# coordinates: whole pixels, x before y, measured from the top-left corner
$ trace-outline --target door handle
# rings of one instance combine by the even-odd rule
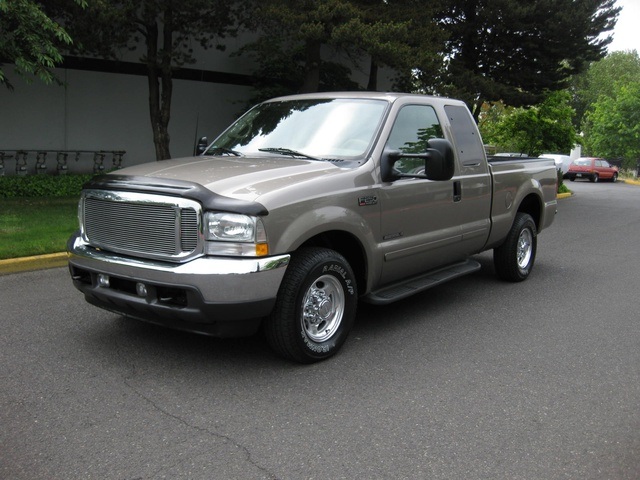
[[[457,180],[453,182],[453,201],[456,202],[460,202],[462,198],[461,183],[461,181]]]

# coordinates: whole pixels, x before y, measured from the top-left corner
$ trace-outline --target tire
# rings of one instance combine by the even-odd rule
[[[571,182],[574,182],[576,178],[575,176],[572,176],[568,177]]]
[[[618,178],[618,174],[616,173],[614,173],[611,180],[614,183],[616,183]]]
[[[593,174],[593,175],[590,179],[591,182],[594,183],[598,183],[599,179],[599,178],[598,174]]]
[[[525,280],[530,274],[534,265],[537,248],[537,230],[536,225],[532,217],[525,213],[517,213],[513,224],[504,242],[501,246],[494,249],[494,265],[497,276],[507,281],[518,282]]]
[[[345,258],[333,250],[315,247],[302,249],[294,254],[288,267],[279,290],[274,309],[264,323],[264,330],[267,341],[273,350],[282,357],[301,363],[311,363],[331,357],[338,351],[346,339],[354,323],[357,305],[357,288],[354,273]]]

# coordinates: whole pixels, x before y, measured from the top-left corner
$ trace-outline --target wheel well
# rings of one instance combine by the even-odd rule
[[[536,225],[536,228],[539,229],[540,225],[542,207],[538,196],[534,194],[530,194],[522,201],[518,209],[518,212],[526,213],[530,215],[533,219]]]
[[[366,256],[364,251],[359,241],[352,235],[346,232],[338,231],[329,231],[315,236],[309,239],[299,247],[299,248],[312,246],[329,248],[341,254],[346,259],[353,270],[356,279],[359,292],[364,292],[366,288],[367,269]]]

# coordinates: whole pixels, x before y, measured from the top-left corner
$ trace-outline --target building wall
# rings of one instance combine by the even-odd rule
[[[155,160],[155,151],[150,123],[147,80],[144,76],[65,69],[56,71],[66,86],[36,84],[27,85],[19,78],[10,78],[15,86],[15,91],[0,90],[0,150],[126,150],[123,166]],[[250,93],[251,87],[184,80],[175,80],[174,84],[170,128],[172,157],[192,155],[196,137],[203,135],[212,137],[221,132],[242,110]],[[85,172],[93,170],[92,155],[82,154],[79,162],[68,159],[69,172]],[[5,160],[5,170],[7,174],[15,173],[15,160]],[[35,153],[29,155],[29,173],[35,173]],[[55,157],[47,159],[49,170],[55,170]]]
[[[57,69],[56,73],[65,85],[46,85],[37,80],[30,84],[12,74],[11,69],[5,64],[4,72],[15,87],[13,92],[0,88],[0,151],[30,150],[69,151],[124,150],[123,167],[155,160],[155,151],[150,123],[147,79],[140,64],[124,63],[128,67],[109,71],[75,67]],[[251,93],[251,86],[246,83],[252,67],[245,57],[232,56],[227,52],[208,50],[199,54],[200,60],[185,73],[194,73],[193,78],[201,74],[202,80],[174,79],[170,126],[170,150],[173,158],[192,155],[197,138],[205,135],[211,140],[244,111]],[[77,162],[72,155],[68,157],[68,171],[76,173],[90,172],[93,168],[93,156],[87,153],[80,156]],[[16,172],[16,159],[4,159],[4,172],[11,175]],[[36,173],[36,155],[34,151],[28,155],[28,173]],[[47,155],[47,172],[56,171],[55,152]],[[366,85],[365,72],[354,70],[354,78],[362,85]],[[381,78],[380,85],[384,88],[390,87],[390,81]],[[105,168],[109,170],[111,158],[108,154],[105,158]],[[128,60],[134,60],[128,52]]]

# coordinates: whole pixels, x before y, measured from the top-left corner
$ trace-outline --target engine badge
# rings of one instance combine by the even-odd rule
[[[378,203],[378,199],[376,195],[371,195],[369,196],[359,197],[358,201],[358,205],[361,206],[366,206],[375,205]]]

